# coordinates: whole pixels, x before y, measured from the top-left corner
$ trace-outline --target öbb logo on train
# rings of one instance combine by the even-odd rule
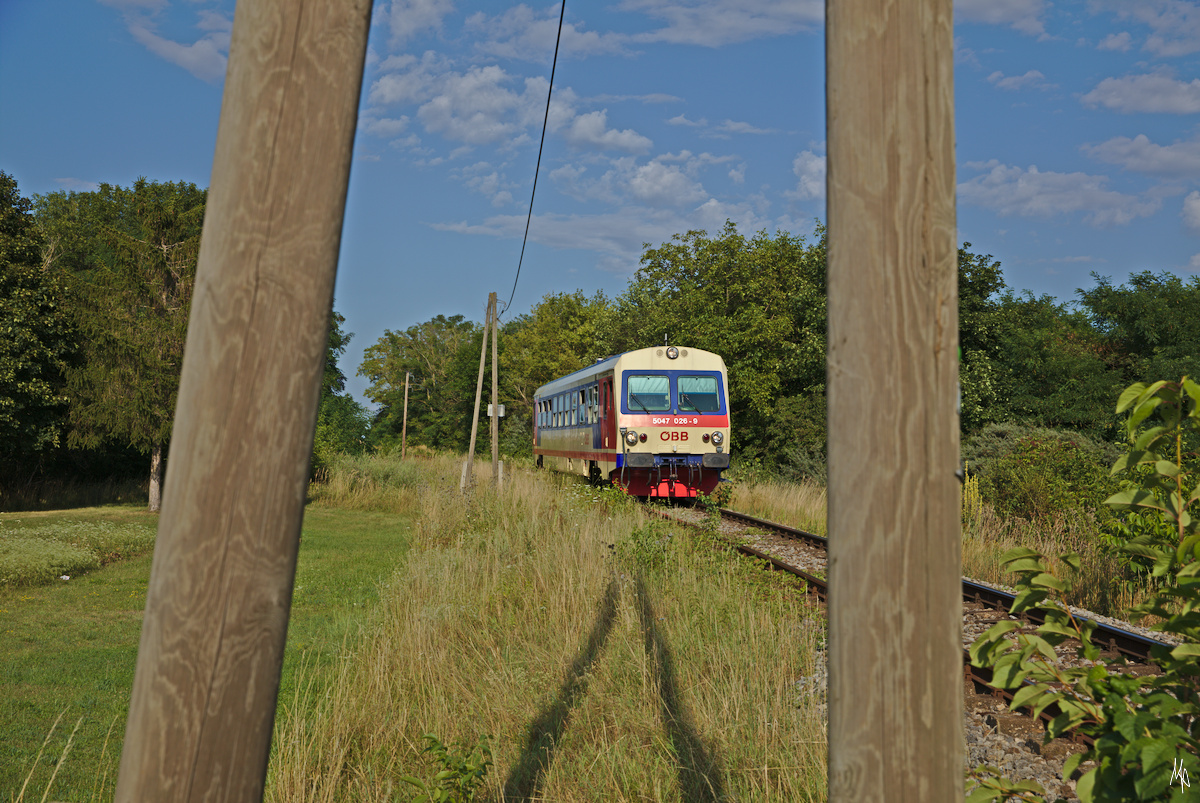
[[[686,431],[682,432],[676,431],[664,431],[660,433],[660,439],[664,441],[688,441],[688,434]]]

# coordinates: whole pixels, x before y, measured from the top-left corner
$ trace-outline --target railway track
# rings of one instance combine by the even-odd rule
[[[1041,725],[1036,725],[1023,714],[1015,715],[1007,709],[1014,694],[991,685],[991,671],[971,666],[967,649],[975,639],[999,620],[1009,618],[1024,622],[1022,629],[1034,630],[1042,621],[1036,614],[1017,616],[1009,614],[1016,595],[992,586],[963,578],[962,582],[964,669],[968,710],[977,712],[996,730],[1020,735],[1041,755],[1060,759],[1092,740],[1077,733],[1072,739],[1077,745],[1061,744],[1038,747],[1031,743],[1039,740],[1043,728],[1058,712],[1052,708],[1040,713]],[[823,603],[827,596],[825,565],[827,541],[825,537],[721,507],[721,522],[717,529],[737,551],[764,562],[768,568],[789,573],[803,580],[807,591]],[[1150,650],[1162,642],[1142,634],[1090,616],[1083,612],[1077,616],[1097,622],[1092,641],[1102,648],[1103,657],[1122,657],[1132,663],[1127,670],[1135,674],[1149,674],[1157,671],[1150,661]],[[694,527],[704,526],[706,517],[699,509],[679,508],[665,509],[650,507],[658,515]],[[1060,664],[1080,664],[1076,651],[1079,642],[1067,641],[1056,650]]]

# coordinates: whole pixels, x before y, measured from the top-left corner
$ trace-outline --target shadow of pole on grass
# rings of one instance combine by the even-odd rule
[[[656,668],[662,720],[678,762],[678,781],[682,800],[686,803],[706,803],[724,800],[720,763],[717,758],[709,753],[692,724],[688,713],[678,695],[673,659],[669,649],[656,628],[657,617],[642,579],[638,576],[636,583],[638,610],[646,654]]]
[[[571,712],[587,690],[587,673],[598,657],[615,621],[619,590],[615,579],[608,584],[601,602],[599,612],[585,646],[578,658],[571,664],[556,699],[540,712],[531,723],[525,745],[520,756],[514,764],[504,787],[504,799],[508,801],[529,800],[538,794],[546,772],[550,765],[559,740],[564,731]]]

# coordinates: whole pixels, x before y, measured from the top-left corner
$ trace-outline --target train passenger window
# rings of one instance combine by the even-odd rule
[[[711,376],[678,376],[679,412],[690,411],[705,413],[720,411],[720,402],[718,390],[718,378]]]
[[[636,375],[628,377],[628,405],[631,410],[641,410],[647,412],[667,411],[671,409],[670,384],[667,376],[655,376]]]

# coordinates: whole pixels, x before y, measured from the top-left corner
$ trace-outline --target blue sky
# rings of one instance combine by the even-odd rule
[[[824,212],[823,2],[819,0],[610,0],[568,5],[550,119],[524,267],[507,318],[525,311],[548,291],[622,292],[647,242],[656,245],[687,229],[717,230],[730,218],[746,233],[781,230],[807,235]],[[1097,272],[1121,283],[1132,270],[1200,272],[1200,4],[1178,0],[958,0],[955,15],[959,237],[1001,260],[1009,286],[1067,300]],[[440,313],[481,319],[489,290],[509,298],[521,246],[554,45],[559,6],[458,0],[397,0],[375,4],[335,303],[356,336],[342,366],[352,378],[365,349],[389,329],[402,329]],[[0,0],[0,169],[15,175],[25,195],[147,178],[208,184],[233,12],[230,0]]]

